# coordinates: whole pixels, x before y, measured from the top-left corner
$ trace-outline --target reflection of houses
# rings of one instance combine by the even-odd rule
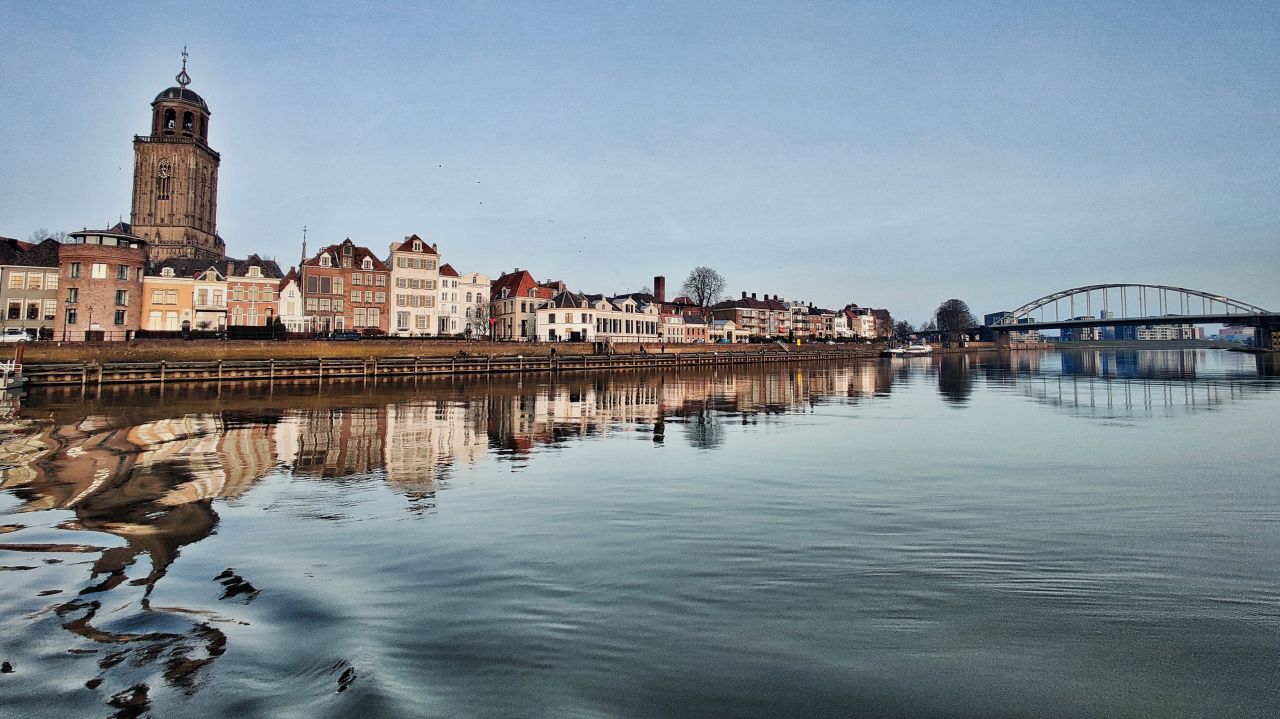
[[[386,435],[386,413],[377,408],[327,408],[302,410],[297,413],[300,423],[297,439],[297,452],[293,468],[294,474],[302,476],[335,477],[368,473],[382,468],[384,461],[384,439]]]
[[[388,482],[399,485],[422,485],[434,483],[443,469],[458,460],[472,465],[484,457],[487,445],[484,402],[458,403],[438,401],[390,404],[386,408],[385,468]]]

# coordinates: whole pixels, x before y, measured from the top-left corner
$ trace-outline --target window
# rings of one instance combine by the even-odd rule
[[[177,305],[177,290],[165,290],[165,300],[164,304],[173,305]]]
[[[57,290],[59,285],[59,275],[56,273],[45,273],[45,290]]]
[[[318,292],[318,278],[314,276],[306,276],[306,291],[309,295]]]
[[[16,320],[20,318],[21,312],[21,302],[18,300],[9,300],[6,318],[10,320]]]
[[[333,292],[331,289],[332,282],[330,277],[321,277],[319,280],[320,294],[341,294],[341,291]],[[338,283],[340,286],[340,277]]]
[[[151,295],[151,304],[163,304],[164,296],[164,291],[160,290],[152,290]]]
[[[10,274],[9,289],[24,289],[26,280],[26,272],[11,272]]]
[[[161,311],[150,311],[148,315],[147,330],[161,330],[163,327],[163,316]]]
[[[337,312],[342,312],[344,309],[344,300],[340,298],[333,300],[333,310]]]
[[[358,307],[354,309],[354,316],[353,325],[358,327],[365,326],[365,320],[366,314],[364,308]]]
[[[555,313],[551,313],[550,315],[549,313],[549,323],[551,324],[555,324],[556,322],[556,315]]]
[[[163,277],[174,277],[175,275],[174,269],[170,267],[162,268],[160,275]]]
[[[328,254],[322,254],[320,258],[319,265],[322,267],[331,267],[332,263],[331,259]]]
[[[307,298],[305,302],[306,304],[306,310],[311,311],[316,311],[318,307],[318,302],[317,298],[311,297],[313,298]]]
[[[428,317],[425,315],[418,315],[416,318],[416,329],[424,331],[428,329],[427,324]]]
[[[470,292],[466,293],[466,302],[468,303],[472,302],[472,294],[473,293]]]
[[[57,303],[56,299],[48,299],[43,301],[43,319],[46,321],[53,321],[56,316]]]
[[[404,294],[396,294],[396,305],[400,307],[408,306],[408,296]]]
[[[381,291],[375,292],[375,302],[381,304],[385,303],[387,298],[386,293]]]
[[[81,276],[81,266],[79,262],[73,262],[69,264],[68,274],[69,278],[76,279]]]
[[[204,306],[208,304],[208,289],[198,289],[196,297],[196,305]]]
[[[362,262],[362,268],[366,270],[370,270],[373,268],[373,264],[371,258],[366,257]]]
[[[223,297],[223,291],[219,289],[215,289],[213,292],[213,304],[217,306],[224,306]]]
[[[396,284],[397,288],[407,288],[408,282],[407,284],[406,278],[397,278]]]
[[[339,277],[335,277],[333,280],[333,294],[338,294],[340,295],[344,293],[344,282],[343,278]]]
[[[73,325],[77,324],[78,318],[77,312],[76,308],[68,308],[66,311],[66,319],[65,324],[69,325]]]
[[[367,286],[374,286],[373,275],[367,272],[364,276],[364,284]]]
[[[73,288],[68,288],[67,299],[67,304],[74,304],[78,303],[78,288],[72,287]]]
[[[157,200],[170,200],[172,167],[169,159],[164,159],[159,164],[157,172],[156,185],[156,196]],[[173,118],[169,116],[168,123],[168,127],[173,128]]]
[[[93,263],[91,266],[91,277],[94,279],[107,279],[107,265],[104,263]]]
[[[380,308],[372,307],[367,309],[367,320],[369,326],[378,326],[380,323]]]
[[[248,277],[262,277],[262,272],[260,266],[251,266],[248,271]]]
[[[114,311],[114,325],[124,325],[126,320],[126,310],[118,309]]]
[[[254,286],[249,289],[249,302],[254,303],[259,302],[259,294],[258,287]]]
[[[362,293],[360,290],[352,290],[351,295],[351,299],[353,302],[357,302],[361,301]]]
[[[129,278],[129,269],[127,265],[117,265],[116,278],[118,280],[127,281]]]
[[[364,290],[364,301],[369,303],[373,302],[373,290]]]
[[[409,312],[397,312],[396,316],[397,318],[397,329],[400,331],[407,331],[409,328]]]
[[[377,275],[375,278],[375,285],[383,287],[387,286],[387,275]]]
[[[414,241],[413,246],[413,250],[416,252],[422,252],[422,243],[419,241]]]
[[[352,286],[360,286],[362,283],[362,273],[354,273],[352,276]]]
[[[115,304],[119,306],[124,306],[128,304],[128,291],[126,290],[119,289],[115,291]]]
[[[331,311],[331,302],[330,298],[325,297],[320,299],[320,305],[319,307],[320,311]]]

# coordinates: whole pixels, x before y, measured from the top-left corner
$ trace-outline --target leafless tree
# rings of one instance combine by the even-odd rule
[[[690,298],[700,307],[709,307],[721,299],[727,284],[725,278],[713,268],[705,266],[698,266],[692,270],[681,287],[681,293]]]
[[[65,242],[67,237],[67,233],[60,231],[51,231],[44,227],[40,227],[30,233],[28,239],[31,243],[36,244],[42,242],[46,239],[52,238],[60,242]]]

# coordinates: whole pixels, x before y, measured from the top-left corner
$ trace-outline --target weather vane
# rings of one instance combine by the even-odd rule
[[[186,45],[185,44],[181,54],[182,58],[182,68],[180,72],[175,78],[179,84],[184,88],[191,83],[191,79],[186,69],[188,54]]]

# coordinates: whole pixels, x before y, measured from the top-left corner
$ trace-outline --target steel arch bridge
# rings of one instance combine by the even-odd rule
[[[998,330],[1018,330],[1125,325],[1156,325],[1218,323],[1258,326],[1273,326],[1280,320],[1280,315],[1249,303],[1212,293],[1174,286],[1131,283],[1085,285],[1053,293],[1027,303],[1007,313],[990,326]]]

